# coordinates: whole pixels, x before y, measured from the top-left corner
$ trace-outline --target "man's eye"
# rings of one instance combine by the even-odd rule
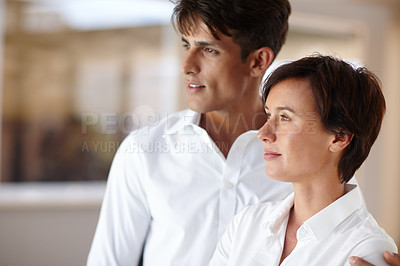
[[[265,113],[265,117],[267,118],[268,121],[271,117],[271,114],[269,113]]]
[[[190,47],[190,45],[188,44],[184,44],[182,45],[185,50],[188,50]]]
[[[215,50],[210,48],[204,48],[204,50],[208,53],[213,54],[217,54],[219,53]]]

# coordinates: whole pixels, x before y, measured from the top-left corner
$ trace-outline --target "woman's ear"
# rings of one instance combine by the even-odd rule
[[[329,150],[332,152],[339,152],[343,150],[349,145],[352,140],[355,134],[343,132],[339,134],[336,134],[334,138],[329,147]]]
[[[254,77],[258,77],[263,76],[268,67],[270,66],[274,58],[274,54],[270,47],[261,47],[251,53],[251,59],[250,57],[251,63],[250,61],[251,75]]]

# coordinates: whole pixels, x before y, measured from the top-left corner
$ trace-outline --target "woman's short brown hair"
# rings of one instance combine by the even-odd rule
[[[349,64],[339,59],[330,56],[314,55],[281,66],[274,71],[269,77],[263,87],[263,102],[265,102],[272,87],[282,81],[291,78],[300,78],[308,81],[313,94],[317,111],[326,130],[338,135],[349,134],[353,134],[353,137],[349,145],[345,149],[339,162],[338,169],[339,177],[343,183],[348,182],[367,157],[373,144],[378,136],[386,107],[385,101],[378,78],[364,67],[354,68]]]

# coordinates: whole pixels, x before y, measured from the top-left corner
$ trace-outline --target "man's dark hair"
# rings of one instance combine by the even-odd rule
[[[243,63],[251,52],[262,47],[270,47],[276,57],[286,39],[288,28],[288,18],[291,11],[291,7],[288,0],[176,0],[178,1],[170,0],[176,4],[172,17],[172,22],[175,28],[185,35],[189,35],[194,30],[194,26],[202,20],[216,39],[220,40],[219,33],[233,38],[233,41],[241,47],[241,59]]]
[[[381,89],[379,79],[364,67],[354,68],[349,64],[339,59],[328,56],[314,55],[279,67],[271,74],[263,87],[263,102],[265,103],[271,89],[275,85],[280,82],[292,78],[307,80],[314,96],[316,108],[322,123],[326,130],[339,136],[347,134],[353,137],[350,143],[345,149],[339,162],[338,169],[339,177],[343,183],[348,182],[367,157],[373,144],[378,136],[386,107],[384,96]]]

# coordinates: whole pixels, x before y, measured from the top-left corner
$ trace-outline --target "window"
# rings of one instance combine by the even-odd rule
[[[169,1],[152,1],[116,0],[102,1],[80,0],[57,1],[35,0],[28,1],[6,0],[5,5],[5,25],[3,35],[2,91],[1,182],[71,181],[92,180],[105,180],[113,157],[120,143],[129,131],[146,123],[149,112],[156,118],[179,109],[179,48],[177,36],[169,22],[173,6]]]

